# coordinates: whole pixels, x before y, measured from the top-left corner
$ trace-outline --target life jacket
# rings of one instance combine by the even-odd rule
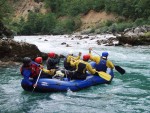
[[[106,60],[101,57],[99,64],[96,64],[95,67],[97,71],[102,71],[106,72],[107,70],[107,65],[106,67],[107,60]]]
[[[84,74],[85,74],[86,70],[86,64],[82,63],[79,63],[76,71],[79,73]]]
[[[71,68],[71,66],[69,62],[67,62],[67,58],[65,58],[64,61],[64,65],[65,69]]]
[[[31,72],[31,76],[29,77],[33,78],[37,78],[38,74],[39,76],[40,68],[35,64],[31,64],[31,66],[27,67],[22,66],[20,69],[21,74],[23,75],[24,68],[25,69],[32,71]]]

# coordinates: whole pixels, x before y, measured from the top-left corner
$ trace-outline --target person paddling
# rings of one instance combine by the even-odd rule
[[[36,78],[37,79],[41,69],[40,65],[35,62],[32,61],[31,58],[27,57],[26,56],[23,60],[23,64],[20,69],[21,74],[23,75],[24,79],[29,86],[37,87],[35,86],[38,84],[33,84],[29,79],[31,78],[35,80],[36,82]]]
[[[107,68],[114,69],[114,64],[109,60],[108,59],[108,52],[103,52],[101,56],[92,56],[91,52],[92,48],[89,48],[90,61],[91,60],[97,63],[95,64],[94,68],[98,71],[102,71],[106,72],[107,70]]]
[[[72,73],[74,74],[69,74],[72,76],[68,76],[72,79],[78,79],[82,80],[86,79],[87,76],[86,71],[87,71],[92,74],[96,74],[96,70],[92,68],[92,67],[88,62],[88,61],[90,57],[90,55],[83,55],[83,60],[77,60],[71,59],[70,64],[72,65],[70,66],[75,66],[76,68],[75,72]]]
[[[64,67],[66,70],[70,70],[71,71],[75,70],[75,67],[71,66],[70,63],[71,59],[77,60],[80,59],[81,55],[81,52],[78,53],[80,54],[76,57],[73,56],[73,52],[71,51],[70,51],[67,56],[64,60]]]
[[[60,57],[58,55],[56,58],[56,54],[54,52],[50,52],[49,54],[48,52],[48,58],[46,62],[47,68],[48,70],[53,69],[58,69],[60,67],[57,67],[57,63],[58,65],[60,61]]]
[[[52,78],[52,77],[55,73],[55,69],[49,69],[51,70],[44,69],[43,62],[43,58],[41,57],[37,57],[36,59],[35,57],[35,62],[39,64],[40,64],[40,65],[42,69],[42,76],[45,76],[45,78]]]

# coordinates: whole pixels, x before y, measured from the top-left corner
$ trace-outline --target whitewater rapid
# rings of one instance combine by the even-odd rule
[[[109,51],[109,59],[116,65],[120,66],[126,70],[126,74],[122,75],[114,69],[115,76],[111,84],[106,84],[94,86],[77,92],[72,92],[70,91],[62,93],[33,93],[27,92],[23,90],[20,84],[22,79],[20,72],[20,66],[15,66],[3,68],[1,66],[0,71],[0,113],[57,113],[75,113],[83,113],[88,111],[90,113],[128,113],[126,112],[133,113],[150,113],[149,105],[150,103],[150,75],[150,46],[122,47],[97,45],[96,40],[100,38],[106,38],[107,36],[102,35],[97,38],[90,40],[92,38],[79,40],[78,38],[74,38],[74,41],[69,35],[65,35],[61,36],[15,36],[14,40],[26,42],[37,45],[40,51],[48,53],[48,52],[53,51],[57,53],[61,53],[67,54],[68,50],[73,50],[77,55],[80,50],[83,54],[88,52],[88,48],[93,46],[93,50],[100,54],[104,51]],[[72,47],[66,47],[66,45],[61,45],[64,41]]]
[[[50,35],[45,35],[43,36],[15,36],[14,39],[15,41],[22,42],[26,42],[31,44],[35,44],[39,49],[42,52],[48,53],[53,51],[54,52],[58,54],[67,55],[67,54],[69,51],[73,51],[74,55],[78,55],[79,52],[82,52],[82,55],[87,54],[88,52],[89,47],[92,47],[95,52],[96,50],[96,53],[92,52],[93,55],[102,55],[100,54],[104,51],[107,51],[109,54],[109,59],[115,63],[115,64],[119,64],[130,72],[134,71],[132,70],[134,69],[129,69],[127,65],[132,64],[133,68],[135,65],[139,65],[145,63],[148,67],[146,68],[150,68],[150,63],[149,65],[150,57],[150,46],[143,46],[127,47],[119,46],[121,47],[111,46],[98,45],[96,41],[99,39],[106,39],[114,36],[112,35],[103,35],[89,36],[89,38],[80,39],[74,35],[56,35],[58,36]],[[148,71],[147,69],[147,76],[150,72],[149,69]],[[82,35],[82,37],[86,37],[86,35]],[[67,44],[62,44],[62,43],[66,43]],[[69,47],[65,46],[68,45],[69,45]],[[144,55],[143,53],[144,51]],[[99,54],[96,54],[97,53]]]

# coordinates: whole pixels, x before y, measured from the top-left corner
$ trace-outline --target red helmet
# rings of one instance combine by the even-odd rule
[[[50,52],[49,54],[48,52],[48,57],[53,58],[55,57],[55,53],[54,52]]]
[[[86,54],[88,55],[83,55],[83,59],[84,61],[88,61],[90,57],[90,55]]]
[[[37,57],[35,60],[36,63],[41,64],[43,60],[42,57]]]

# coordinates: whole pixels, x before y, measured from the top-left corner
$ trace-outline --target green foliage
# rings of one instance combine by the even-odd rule
[[[86,14],[88,11],[94,9],[92,10],[99,11],[104,10],[109,13],[109,12],[113,12],[118,14],[127,18],[135,19],[140,18],[147,18],[149,16],[150,12],[150,4],[149,0],[45,0],[47,7],[51,8],[52,12],[56,13],[60,15],[67,15],[76,16],[82,13],[82,14]]]
[[[74,18],[76,19],[69,17],[71,18],[69,18],[62,20],[57,19],[55,14],[51,13],[44,15],[43,14],[30,12],[28,18],[28,19],[29,20],[25,21],[21,19],[19,23],[13,23],[13,26],[15,26],[19,28],[19,29],[14,28],[18,34],[26,35],[41,34],[63,34],[68,33],[68,34],[73,32],[75,30],[79,28],[81,24],[81,22],[79,18],[79,17]]]
[[[54,34],[63,34],[67,33],[68,34],[72,33],[72,32],[80,27],[80,25],[79,21],[76,21],[71,18],[64,20],[58,22],[56,25],[55,29],[53,31]]]
[[[97,11],[98,12],[102,10],[104,10],[105,6],[105,4],[104,0],[93,0],[93,5],[92,6],[93,10]]]
[[[3,20],[4,18],[8,18],[11,13],[12,7],[11,8],[7,0],[0,0],[0,20]]]
[[[123,22],[125,23],[118,23],[115,30],[117,31],[115,32],[123,32],[125,30],[123,29],[130,28],[134,25],[133,24],[129,22],[130,23],[126,22]]]
[[[125,30],[123,29],[130,28],[135,24],[132,22],[122,22],[120,23],[112,23],[111,25],[107,26],[106,25],[99,28],[100,29],[94,30],[97,32],[95,33],[100,33],[113,32],[122,32]]]
[[[105,26],[111,26],[113,23],[113,21],[109,20],[107,21],[105,21]]]
[[[10,17],[12,13],[12,7],[10,3],[16,3],[19,1],[15,0],[11,1],[11,2],[7,0],[0,0],[0,21],[2,20],[3,22],[8,23],[7,25],[13,29],[16,33],[24,35],[43,34],[60,34],[71,33],[80,28],[81,24],[80,15],[87,14],[90,10],[101,11],[105,11],[108,13],[115,13],[121,16],[126,17],[124,18],[126,19],[120,18],[116,24],[112,21],[106,21],[103,23],[98,24],[91,32],[98,32],[117,31],[119,32],[124,30],[125,28],[133,26],[146,25],[144,24],[150,25],[150,4],[149,0],[44,0],[45,4],[46,2],[46,7],[50,9],[51,13],[47,14],[43,14],[30,12],[27,21],[23,19],[20,20],[20,22],[11,22],[11,20],[7,17]],[[68,18],[66,19],[60,19],[62,16]],[[131,20],[131,22],[125,22],[125,19],[127,20]]]
[[[20,32],[18,33],[23,34],[25,34],[30,35],[39,33],[44,34],[52,34],[53,30],[53,27],[54,29],[56,23],[56,19],[55,15],[51,13],[52,14],[49,14],[45,15],[31,12],[30,14],[29,12],[28,20],[25,22],[21,20],[19,24],[23,26],[20,26]]]

